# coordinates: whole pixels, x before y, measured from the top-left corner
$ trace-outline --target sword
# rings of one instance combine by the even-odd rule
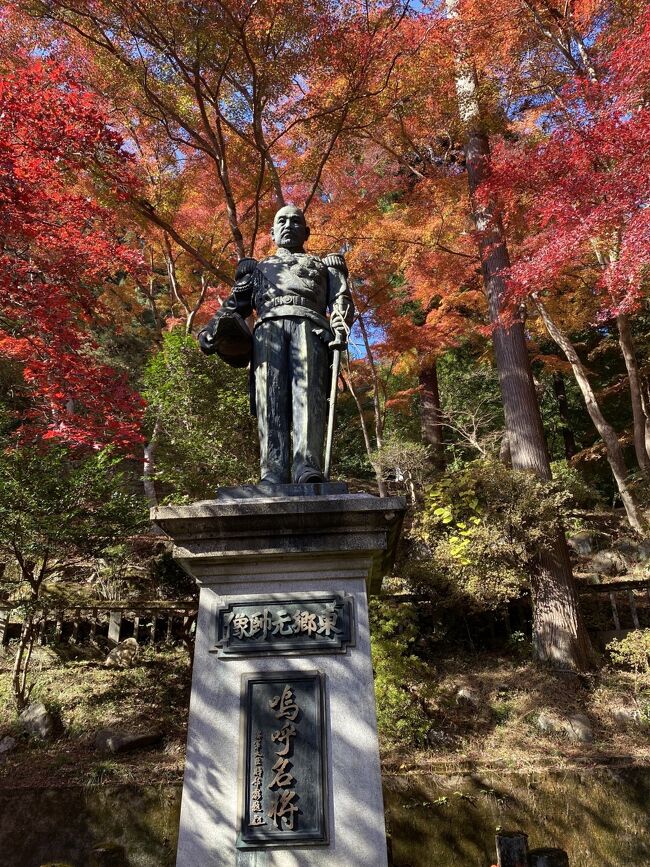
[[[338,379],[340,366],[341,352],[340,343],[333,349],[332,364],[332,375],[328,407],[328,422],[326,440],[324,466],[324,473],[325,479],[329,481],[331,461],[334,426]]]
[[[328,407],[328,422],[326,440],[324,466],[324,478],[329,481],[331,462],[335,415],[338,379],[340,367],[341,353],[347,346],[350,330],[345,321],[349,311],[349,306],[347,303],[340,317],[346,337],[336,339],[328,346],[333,350],[332,361],[332,375]]]

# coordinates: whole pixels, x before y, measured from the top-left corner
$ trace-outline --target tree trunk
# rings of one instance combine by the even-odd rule
[[[377,457],[374,461],[371,455],[371,446],[362,406],[352,385],[351,377],[348,377],[348,383],[360,415],[365,444],[370,462],[375,472],[380,497],[387,497],[388,491],[383,475],[382,449],[383,445],[383,417],[381,405],[380,385],[369,336],[361,314],[358,314],[357,320],[366,351],[366,358],[369,368],[372,384],[372,392],[376,450]]]
[[[536,305],[550,336],[563,351],[572,368],[577,383],[581,391],[589,414],[606,447],[607,458],[613,474],[631,527],[642,535],[644,531],[644,523],[642,515],[627,482],[627,470],[616,432],[604,417],[588,378],[586,370],[569,338],[554,321],[545,306],[539,299],[535,298]]]
[[[421,416],[422,436],[424,443],[430,446],[433,466],[438,470],[443,470],[445,465],[443,431],[441,420],[441,407],[436,363],[434,359],[421,369],[419,375],[419,380],[421,396]]]
[[[644,409],[642,395],[641,379],[628,317],[626,314],[619,314],[616,319],[619,336],[619,342],[625,362],[628,375],[633,417],[634,446],[637,461],[642,472],[646,478],[650,477],[650,457],[646,449],[646,427],[648,423]]]
[[[16,707],[19,712],[24,708],[27,703],[27,691],[26,686],[27,672],[34,639],[33,617],[30,613],[23,623],[20,637],[16,651],[12,674],[12,690]]]
[[[373,387],[372,391],[373,399],[373,406],[375,425],[375,438],[378,452],[381,454],[381,450],[383,446],[383,416],[381,404],[381,390],[375,362],[370,340],[362,315],[358,315],[357,320],[364,344]]]
[[[560,531],[552,547],[540,549],[537,559],[536,572],[531,583],[533,618],[532,640],[536,658],[546,662],[558,669],[571,668],[585,670],[595,665],[597,659],[581,615],[568,549],[564,532]]]
[[[502,273],[510,264],[504,231],[499,216],[493,215],[479,205],[475,194],[484,177],[489,159],[489,148],[487,136],[473,135],[468,140],[468,170],[473,210],[477,227],[480,233],[479,245],[484,283],[487,295],[490,320],[493,326],[492,337],[508,436],[512,469],[530,470],[543,479],[551,479],[548,450],[522,322],[518,316],[508,326],[503,323],[505,283]]]
[[[157,416],[151,436],[144,447],[143,484],[144,488],[144,492],[150,508],[154,508],[158,506],[158,501],[154,477],[155,473],[155,457],[161,425],[159,416]]]
[[[499,452],[499,459],[507,468],[512,468],[512,464],[508,431],[506,430],[501,441]]]
[[[643,376],[641,384],[641,397],[643,409],[645,417],[645,446],[647,454],[650,455],[650,391],[648,387],[647,377]]]
[[[488,175],[490,159],[489,139],[481,120],[475,69],[460,35],[455,44],[456,87],[460,118],[465,131],[465,153],[472,214],[477,228],[479,252],[493,333],[493,340],[513,470],[533,471],[540,479],[551,479],[550,462],[521,318],[517,316],[509,323],[504,323],[505,303],[505,284],[503,272],[510,264],[503,225],[495,201],[483,201],[478,194],[478,188]],[[531,579],[533,602],[533,643],[538,659],[559,667],[586,669],[595,664],[596,658],[579,611],[565,534],[559,530],[550,551],[540,550]],[[458,0],[446,0],[450,19],[458,21]]]
[[[383,468],[380,462],[373,457],[373,454],[381,455],[380,451],[373,453],[372,445],[362,404],[355,390],[350,373],[346,375],[341,371],[341,375],[355,402],[359,416],[364,442],[368,459],[374,472],[380,497],[386,497],[388,493],[387,485],[383,477]]]
[[[540,478],[551,479],[548,452],[521,317],[516,314],[505,321],[505,280],[503,274],[510,264],[504,229],[496,204],[478,197],[478,188],[488,178],[490,162],[490,149],[488,136],[482,125],[478,100],[476,75],[469,59],[459,51],[457,58],[456,89],[461,120],[465,129],[465,150],[468,181],[473,218],[478,232],[478,242],[483,278],[488,304],[496,363],[498,371],[513,469],[531,470]],[[451,17],[456,17],[456,0],[446,0]]]
[[[577,449],[575,439],[570,423],[569,411],[564,379],[562,373],[555,373],[553,376],[553,388],[557,403],[558,409],[558,413],[562,422],[561,430],[564,442],[565,455],[568,462],[576,453]]]

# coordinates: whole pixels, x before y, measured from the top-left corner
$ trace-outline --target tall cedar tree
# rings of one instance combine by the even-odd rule
[[[490,170],[490,142],[479,104],[477,76],[455,0],[447,0],[453,33],[459,113],[464,128],[467,176],[491,323],[494,348],[513,469],[531,471],[543,479],[551,479],[550,462],[521,317],[508,311],[504,273],[510,264],[506,238],[498,205],[494,200],[479,198],[478,191]],[[533,641],[537,658],[559,667],[587,669],[595,662],[595,656],[579,608],[565,535],[559,530],[552,547],[540,548],[536,566],[531,577],[533,604]]]

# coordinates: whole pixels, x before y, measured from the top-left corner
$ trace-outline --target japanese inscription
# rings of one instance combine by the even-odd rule
[[[251,819],[250,826],[253,827],[266,824],[264,820],[262,803],[263,801],[263,754],[261,749],[263,735],[261,731],[258,731],[255,738],[254,765],[252,769],[253,775],[251,790]]]
[[[263,848],[267,846],[298,846],[328,843],[326,780],[327,776],[324,712],[324,677],[318,672],[299,672],[287,674],[267,673],[244,675],[242,698],[243,757],[241,762],[242,784],[242,814],[237,847],[242,848]]]
[[[240,656],[280,653],[301,653],[344,652],[347,646],[354,643],[354,614],[352,597],[344,594],[311,594],[303,598],[270,599],[266,597],[254,597],[244,602],[234,602],[218,611],[216,649],[224,656]]]
[[[293,723],[297,718],[300,708],[295,702],[295,692],[289,685],[285,685],[281,695],[277,695],[269,701],[270,708],[275,709],[276,718],[288,720],[282,728],[272,733],[271,738],[275,745],[275,752],[278,757],[271,769],[276,773],[268,787],[272,790],[277,789],[273,794],[274,799],[268,812],[268,816],[273,820],[280,829],[294,830],[294,813],[298,811],[297,804],[293,803],[297,793],[292,786],[296,784],[296,779],[288,769],[293,766],[290,758],[286,758],[292,751],[292,739],[298,735],[298,729]]]

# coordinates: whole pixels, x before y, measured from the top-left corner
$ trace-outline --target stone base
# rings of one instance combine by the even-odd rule
[[[263,499],[269,497],[276,498],[326,496],[348,494],[348,485],[344,482],[332,482],[301,484],[276,484],[261,482],[255,485],[250,485],[218,488],[216,492],[216,501],[221,502],[241,501],[243,499]]]
[[[166,506],[151,510],[151,519],[175,542],[174,557],[184,569],[200,583],[222,579],[238,583],[262,579],[265,574],[273,580],[290,572],[312,575],[316,556],[321,574],[325,568],[323,560],[330,553],[330,578],[349,574],[345,566],[353,560],[348,556],[342,560],[338,555],[345,553],[370,559],[370,565],[362,569],[370,593],[379,591],[382,576],[391,568],[404,510],[404,499],[394,497],[380,498],[366,494],[277,495],[235,496],[197,502],[184,506]],[[247,491],[247,486],[221,490]]]
[[[195,653],[177,867],[214,864],[220,867],[387,867],[387,858],[366,593],[373,573],[378,588],[381,574],[380,564],[391,560],[390,548],[400,525],[404,507],[403,500],[346,494],[285,495],[233,498],[154,510],[151,517],[175,540],[175,558],[201,585]],[[327,827],[326,844],[293,844],[287,830],[287,842],[267,848],[244,849],[236,845],[242,825],[242,754],[245,737],[242,726],[242,684],[244,676],[305,674],[317,672],[324,686]],[[306,652],[230,655],[217,648],[218,611],[238,603],[256,608],[276,603],[334,593],[352,597],[355,623],[351,642],[337,652]],[[304,767],[297,775],[305,780]]]
[[[387,867],[386,843],[365,587],[363,580],[343,581],[333,587],[329,581],[282,582],[273,585],[274,594],[301,594],[332,589],[353,595],[357,625],[356,646],[343,654],[315,655],[301,657],[271,656],[242,659],[220,658],[214,651],[214,626],[217,609],[233,602],[246,601],[253,595],[269,594],[268,584],[250,584],[235,594],[232,587],[214,586],[202,588],[195,651],[186,765],[176,867],[193,867],[212,864],[222,867],[364,867]],[[316,670],[325,676],[327,719],[329,845],[248,851],[236,849],[240,818],[240,752],[243,746],[240,725],[242,675],[280,671],[284,674]]]

